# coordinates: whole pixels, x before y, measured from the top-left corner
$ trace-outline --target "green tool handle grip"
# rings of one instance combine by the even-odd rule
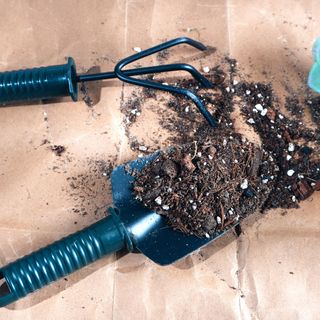
[[[27,100],[38,100],[71,96],[75,102],[77,99],[77,78],[76,67],[73,59],[68,57],[68,62],[63,65],[59,65],[12,71],[0,72],[0,104],[5,104],[13,102],[17,102]]]
[[[103,256],[119,250],[126,246],[126,234],[124,229],[116,220],[113,216],[109,216],[89,227],[67,237],[20,259],[0,269],[0,307],[7,305],[43,287],[48,284],[77,270],[97,260]]]

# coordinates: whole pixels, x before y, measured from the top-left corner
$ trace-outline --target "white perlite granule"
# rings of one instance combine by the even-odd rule
[[[208,73],[210,70],[211,69],[207,66],[206,66],[204,67],[203,68],[203,72]]]
[[[291,169],[287,171],[287,175],[290,176],[292,176],[295,172],[295,171]]]
[[[263,106],[260,104],[256,104],[255,107],[257,110],[261,112],[263,110]]]
[[[134,47],[133,49],[134,51],[139,53],[140,52],[143,50],[139,47]]]
[[[243,190],[248,188],[248,181],[249,180],[245,179],[244,180],[241,184],[240,186],[242,190],[243,188]]]
[[[289,152],[293,152],[295,148],[294,144],[293,143],[289,143],[288,146],[288,150]]]

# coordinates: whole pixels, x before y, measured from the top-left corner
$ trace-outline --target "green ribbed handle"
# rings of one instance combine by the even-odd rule
[[[50,283],[75,271],[93,262],[106,255],[124,248],[127,244],[125,231],[113,216],[109,216],[85,229],[80,231],[20,259],[0,269],[0,278],[2,282],[0,289],[0,307],[7,305],[45,286]]]
[[[77,99],[77,80],[76,67],[73,58],[68,58],[67,64],[13,71],[0,72],[0,104],[5,104],[10,102],[14,102],[28,100],[35,100],[55,98],[67,96],[71,96],[75,102]]]

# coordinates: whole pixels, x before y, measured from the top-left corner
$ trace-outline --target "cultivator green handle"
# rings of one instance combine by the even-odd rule
[[[77,101],[77,78],[76,67],[73,58],[68,58],[67,64],[27,69],[14,71],[0,72],[0,104],[15,101],[43,99],[47,99],[67,96],[71,96],[74,101]]]
[[[106,255],[117,251],[127,246],[127,239],[125,230],[114,216],[108,216],[89,227],[52,244],[20,259],[0,269],[0,307],[7,305],[45,286],[50,283],[71,273],[93,262]]]

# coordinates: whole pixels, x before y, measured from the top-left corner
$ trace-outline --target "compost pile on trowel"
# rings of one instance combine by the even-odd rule
[[[167,217],[171,226],[185,233],[194,234],[201,237],[209,237],[217,230],[221,230],[228,226],[232,225],[241,218],[253,212],[263,204],[269,194],[271,186],[263,183],[260,177],[261,173],[274,176],[276,168],[264,165],[266,158],[261,149],[239,134],[230,129],[216,130],[206,127],[197,131],[192,142],[172,147],[162,153],[153,162],[137,175],[137,180],[134,186],[134,190],[138,198],[148,207]]]

